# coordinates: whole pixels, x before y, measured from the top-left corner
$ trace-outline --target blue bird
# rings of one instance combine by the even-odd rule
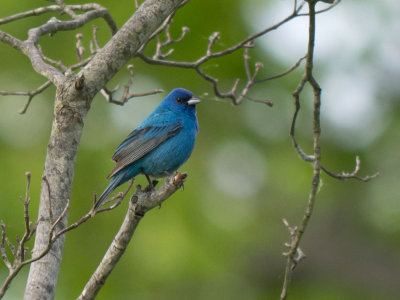
[[[112,180],[101,195],[94,208],[97,209],[112,191],[117,187],[139,174],[144,174],[151,185],[149,176],[156,177],[164,177],[170,175],[180,167],[189,157],[192,153],[199,128],[196,113],[196,104],[200,102],[200,99],[195,97],[191,91],[181,88],[175,88],[168,95],[128,137],[122,142],[116,150],[112,158],[116,163],[114,168],[107,178]]]

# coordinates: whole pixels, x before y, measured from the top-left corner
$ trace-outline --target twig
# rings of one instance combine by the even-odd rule
[[[75,35],[77,41],[76,42],[76,46],[75,44],[76,49],[76,53],[78,62],[81,62],[82,60],[83,54],[85,53],[85,49],[82,44],[83,34],[81,33],[79,33]]]
[[[27,102],[24,106],[19,112],[21,114],[27,113],[26,112],[33,98],[37,95],[41,93],[45,90],[52,84],[49,80],[34,90],[28,92],[16,91],[10,91],[0,90],[0,95],[4,95],[2,96],[9,95],[13,95],[28,96],[28,100]]]
[[[315,12],[316,15],[319,14],[326,12],[330,10],[336,6],[342,1],[340,0],[319,0],[319,1],[327,3],[328,3],[332,4],[323,9],[316,11]],[[298,15],[301,16],[309,16],[309,14],[307,13],[302,13]]]
[[[372,175],[367,176],[363,177],[358,176],[360,169],[361,162],[359,157],[357,155],[356,157],[356,162],[354,170],[350,173],[344,172],[339,173],[335,173],[327,169],[325,166],[321,165],[321,169],[330,176],[337,179],[342,180],[356,179],[365,182],[367,182],[375,178],[381,174],[378,172]]]
[[[190,0],[185,0],[180,3],[175,11],[171,13],[157,29],[150,35],[149,40],[149,41],[155,38],[166,29],[166,28],[172,21],[172,19],[177,11],[182,7],[187,4]],[[141,48],[139,48],[138,52],[141,52],[145,46],[144,44]]]
[[[6,238],[6,225],[2,222],[0,223],[1,229],[1,233],[2,231],[1,237],[0,248],[2,259],[8,269],[11,269],[12,267],[7,255],[5,246]]]
[[[254,83],[259,83],[272,80],[283,77],[284,76],[290,73],[299,67],[301,63],[306,57],[305,55],[304,57],[300,58],[295,64],[286,70],[276,75],[260,79],[254,80]]]
[[[152,91],[141,93],[136,93],[132,94],[130,91],[130,88],[133,83],[134,77],[134,66],[132,65],[128,65],[127,68],[129,72],[129,79],[128,83],[124,86],[124,89],[122,97],[118,100],[113,98],[113,94],[119,89],[119,85],[117,85],[114,89],[110,90],[108,90],[105,86],[101,91],[101,93],[105,98],[108,102],[120,105],[122,106],[123,105],[129,100],[136,97],[141,97],[155,94],[163,92],[163,90],[161,89],[156,89]]]
[[[91,208],[87,214],[86,214],[80,219],[72,224],[61,230],[54,235],[52,239],[52,243],[60,236],[78,227],[84,223],[89,219],[95,216],[96,214],[112,210],[119,206],[130,190],[132,186],[134,181],[132,180],[129,185],[125,192],[119,194],[111,198],[111,200],[104,203],[103,205],[107,203],[108,202],[117,200],[114,204],[109,207],[95,211],[96,202],[95,200]]]
[[[48,200],[49,206],[48,204],[49,210],[49,218],[51,223],[53,223],[53,218],[52,207],[51,196],[51,192],[50,185],[46,176],[42,176],[42,179],[43,181],[46,185],[48,193]]]
[[[22,262],[25,258],[25,244],[28,240],[28,238],[30,235],[31,227],[30,229],[31,225],[29,214],[29,206],[30,202],[29,191],[31,179],[31,173],[26,171],[27,181],[25,199],[21,197],[20,198],[23,204],[24,208],[24,212],[25,230],[22,240],[18,243],[18,250],[16,254],[16,257],[20,257]]]
[[[98,31],[98,27],[95,25],[93,25],[92,28],[92,40],[90,42],[90,51],[92,55],[96,54],[99,49],[101,48],[98,41],[98,37],[97,33]]]
[[[295,242],[298,230],[298,226],[290,226],[287,220],[284,218],[282,221],[287,228],[289,232],[291,239],[291,243],[285,243],[285,245],[289,250],[288,252],[284,252],[283,254],[286,258],[290,255],[290,251],[291,245]],[[296,255],[294,256],[292,261],[291,270],[294,270],[298,263],[306,257],[305,253],[302,251],[300,247],[297,247],[296,251]]]
[[[166,58],[173,53],[174,49],[173,48],[169,49],[166,53],[162,53],[162,49],[165,47],[178,42],[182,41],[185,36],[189,31],[189,27],[182,27],[182,31],[181,36],[176,39],[171,38],[170,27],[171,23],[167,23],[165,30],[166,40],[162,43],[161,38],[158,34],[157,38],[156,49],[154,56],[153,54],[153,59],[164,59]],[[171,21],[172,23],[172,18]]]

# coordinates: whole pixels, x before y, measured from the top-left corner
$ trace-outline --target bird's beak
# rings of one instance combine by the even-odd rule
[[[200,98],[194,97],[192,97],[188,102],[187,100],[187,104],[190,105],[195,105],[199,103],[200,102],[201,102]]]

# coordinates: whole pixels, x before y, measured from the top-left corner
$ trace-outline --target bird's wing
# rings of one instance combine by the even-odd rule
[[[144,156],[171,137],[177,134],[182,128],[182,124],[178,122],[179,123],[168,124],[164,124],[156,126],[150,126],[134,130],[120,145],[115,152],[112,158],[116,163],[114,168],[108,177],[109,178],[113,177],[116,173],[125,167],[133,163]]]

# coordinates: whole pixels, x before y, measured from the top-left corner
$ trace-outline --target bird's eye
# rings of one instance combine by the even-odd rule
[[[184,102],[182,98],[178,97],[177,100],[177,102],[182,103]]]

